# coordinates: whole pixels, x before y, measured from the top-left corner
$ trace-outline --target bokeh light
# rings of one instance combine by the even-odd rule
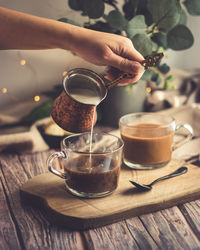
[[[4,94],[8,92],[7,88],[3,87],[5,88],[2,88],[1,92]]]
[[[23,66],[26,64],[26,60],[25,59],[21,59],[23,60],[20,60],[20,65]]]
[[[149,87],[147,87],[146,90],[147,93],[150,93],[151,92],[151,88]]]
[[[35,102],[39,102],[40,100],[40,96],[39,95],[35,95],[37,96],[33,96],[35,97],[33,98]]]
[[[62,74],[62,76],[65,76],[67,73],[67,71],[64,71]]]

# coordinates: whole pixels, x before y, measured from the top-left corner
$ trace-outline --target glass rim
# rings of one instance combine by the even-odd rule
[[[106,155],[111,154],[123,148],[124,144],[123,140],[119,137],[115,135],[109,133],[101,132],[97,132],[93,133],[93,135],[97,134],[98,135],[105,135],[109,136],[114,137],[120,142],[120,145],[115,149],[111,151],[111,150],[103,152],[87,152],[83,151],[73,150],[72,149],[67,147],[65,143],[65,140],[69,139],[73,137],[80,137],[78,136],[89,134],[90,136],[90,132],[84,132],[82,133],[74,134],[67,136],[63,139],[61,143],[64,147],[65,150],[68,150],[74,153],[80,154],[97,155]]]
[[[166,115],[163,114],[159,114],[151,112],[137,112],[135,113],[130,113],[123,116],[119,119],[119,126],[122,125],[128,127],[133,127],[134,124],[128,125],[130,124],[126,124],[123,120],[129,117],[133,117],[138,118],[142,116],[153,116],[162,118],[166,118],[166,116]],[[167,117],[171,119],[171,121],[167,123],[163,124],[162,124],[158,127],[151,127],[152,130],[153,129],[164,128],[169,126],[173,124],[174,122],[175,124],[175,118],[173,116],[169,115],[168,114]],[[151,129],[148,127],[144,126],[140,126],[140,128],[142,128]]]

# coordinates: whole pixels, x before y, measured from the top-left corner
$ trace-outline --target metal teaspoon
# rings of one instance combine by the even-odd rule
[[[153,185],[158,182],[162,180],[164,180],[174,177],[181,175],[187,172],[188,170],[188,168],[184,166],[182,166],[172,173],[165,176],[159,178],[155,180],[151,183],[147,185],[138,183],[130,180],[131,185],[132,184],[142,191],[149,191],[151,190]]]

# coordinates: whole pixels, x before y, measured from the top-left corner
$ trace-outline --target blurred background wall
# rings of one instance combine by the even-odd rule
[[[0,91],[0,101],[1,113],[18,115],[20,116],[29,112],[32,108],[45,100],[45,98],[43,98],[37,103],[33,101],[34,96],[40,95],[43,90],[51,89],[53,85],[61,84],[63,75],[63,72],[76,67],[83,67],[90,68],[98,72],[102,72],[103,68],[92,65],[71,54],[70,52],[57,49],[52,50],[34,51],[20,50],[0,51],[0,89],[6,88],[8,93],[4,94]],[[0,0],[0,6],[47,18],[56,19],[63,17],[68,17],[69,19],[78,20],[83,17],[69,9],[67,2],[67,0],[45,0],[41,1],[37,0],[18,0],[14,1],[10,0]],[[188,20],[188,25],[192,31],[195,39],[195,43],[193,47],[185,51],[173,52],[175,51],[167,51],[169,65],[174,68],[189,70],[189,69],[200,68],[199,55],[200,57],[200,34],[199,30],[200,24],[200,18],[190,16]],[[26,100],[26,105],[23,104]]]

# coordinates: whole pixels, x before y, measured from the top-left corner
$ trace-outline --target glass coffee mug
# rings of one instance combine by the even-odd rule
[[[124,143],[123,162],[129,167],[135,169],[152,169],[164,166],[170,161],[173,150],[179,147],[192,138],[193,132],[192,127],[188,124],[177,124],[174,118],[168,115],[162,115],[154,113],[147,113],[143,112],[141,113],[136,113],[128,114],[120,118],[119,123],[121,137]],[[183,139],[177,143],[174,142],[174,134],[181,128],[187,131],[187,136]]]
[[[71,135],[63,139],[61,143],[61,151],[53,153],[48,159],[47,163],[49,171],[58,176],[65,179],[66,188],[73,194],[80,197],[93,198],[102,197],[112,193],[117,188],[118,184],[121,165],[122,155],[123,141],[119,138],[113,135],[104,133],[92,133],[92,139],[90,131],[85,133]],[[53,160],[58,157],[63,159],[64,174],[53,167]]]

